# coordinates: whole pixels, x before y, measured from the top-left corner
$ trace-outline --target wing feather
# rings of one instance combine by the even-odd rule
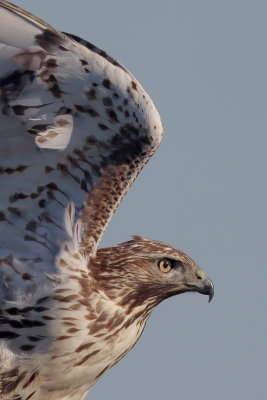
[[[59,32],[44,22],[23,10],[4,1],[0,0],[0,187],[1,194],[0,211],[0,269],[3,298],[9,299],[45,282],[47,274],[58,272],[58,255],[67,241],[72,237],[72,252],[82,252],[88,257],[94,255],[108,223],[123,197],[140,171],[159,145],[162,134],[161,121],[153,103],[142,87],[128,71],[105,52],[80,38]]]

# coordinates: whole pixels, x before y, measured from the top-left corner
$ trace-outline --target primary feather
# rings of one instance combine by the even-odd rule
[[[110,249],[96,250],[112,215],[140,171],[158,147],[163,133],[161,121],[153,102],[135,78],[119,63],[105,52],[76,36],[59,32],[41,20],[4,0],[0,0],[0,189],[1,193],[0,214],[0,326],[1,391],[4,399],[83,399],[89,389],[100,376],[126,354],[137,340],[152,309],[165,297],[188,290],[196,290],[211,294],[211,288],[202,275],[202,286],[194,286],[198,269],[190,258],[177,250],[163,244],[139,238]],[[167,282],[154,271],[156,260],[164,256],[171,257],[188,266],[191,280],[187,287]]]

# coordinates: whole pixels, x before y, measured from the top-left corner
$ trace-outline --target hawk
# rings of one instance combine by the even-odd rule
[[[159,115],[152,101],[140,84],[126,68],[104,51],[77,36],[60,32],[38,18],[10,3],[0,0],[0,227],[0,392],[4,400],[82,400],[97,380],[132,348],[140,336],[151,312],[162,300],[177,294],[193,291],[213,296],[213,283],[189,256],[169,245],[137,236],[131,240],[110,248],[98,249],[103,234],[113,214],[136,177],[160,144],[163,130]]]

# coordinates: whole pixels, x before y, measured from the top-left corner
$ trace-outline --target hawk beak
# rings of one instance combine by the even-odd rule
[[[192,290],[202,294],[208,295],[209,297],[208,303],[209,302],[212,300],[212,299],[214,295],[214,285],[210,278],[206,276],[201,276],[202,279],[200,279],[195,283],[192,285],[190,285],[191,289]]]
[[[209,303],[212,299],[214,295],[214,285],[210,278],[208,277],[206,277],[203,282],[203,286],[202,293],[200,290],[200,294],[201,293],[209,295],[209,299],[208,301]]]

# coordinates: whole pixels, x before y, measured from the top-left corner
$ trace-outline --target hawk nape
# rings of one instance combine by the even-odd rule
[[[83,399],[93,384],[131,349],[141,335],[147,319],[155,306],[168,297],[193,290],[213,297],[213,284],[187,255],[176,249],[163,243],[135,236],[132,240],[110,248],[98,249],[103,234],[118,205],[141,170],[159,146],[163,131],[161,121],[152,100],[128,70],[112,57],[92,44],[73,35],[61,33],[41,20],[4,0],[0,0],[0,169],[1,195],[0,218],[0,274],[1,280],[0,303],[0,391],[4,400]]]

